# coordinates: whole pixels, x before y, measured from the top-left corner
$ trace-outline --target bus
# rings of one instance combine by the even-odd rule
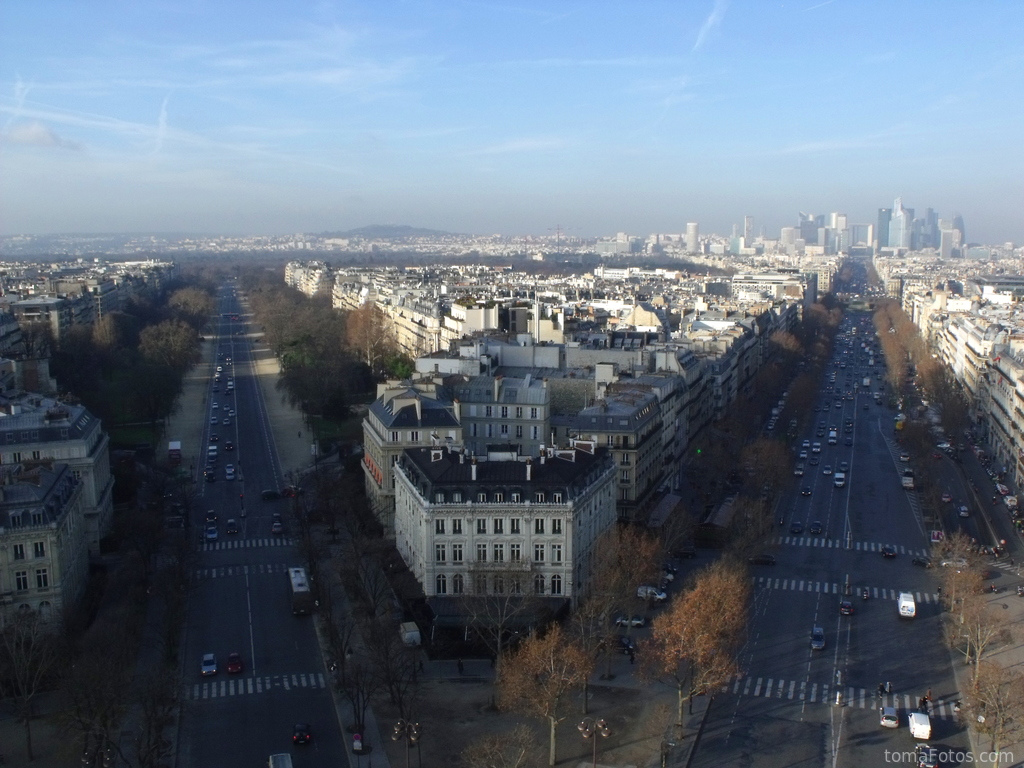
[[[314,600],[304,568],[288,568],[291,592],[292,611],[294,615],[306,615],[312,612],[314,605]]]

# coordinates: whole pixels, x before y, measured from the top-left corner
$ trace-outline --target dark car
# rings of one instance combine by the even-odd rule
[[[275,490],[263,490],[261,493],[261,499],[266,500],[275,500],[281,498],[281,494]]]
[[[794,521],[790,527],[790,533],[794,535],[798,535],[802,533],[804,529],[802,522],[798,521]]]
[[[689,559],[695,558],[697,554],[696,547],[691,543],[689,544],[684,544],[680,547],[672,552],[673,557]]]
[[[209,443],[215,443],[219,441],[219,436],[215,433],[211,433],[208,439]]]
[[[841,615],[846,616],[850,616],[854,614],[854,607],[852,602],[848,600],[842,600],[839,605],[839,611]]]
[[[824,631],[821,627],[815,626],[811,630],[810,647],[813,650],[824,650],[826,645]]]
[[[230,674],[235,674],[243,672],[243,663],[239,653],[229,653],[227,657],[226,671]]]
[[[226,533],[231,534],[235,534],[239,533],[239,527],[237,521],[233,518],[227,520],[226,525]]]
[[[812,492],[811,486],[803,486],[801,490],[801,494],[804,496],[811,496]]]
[[[271,533],[275,535],[283,535],[283,525],[281,521],[273,521],[271,529]]]
[[[304,492],[302,488],[293,485],[291,486],[287,486],[280,491],[280,495],[283,497],[289,498],[303,495]]]
[[[748,562],[757,565],[776,565],[776,559],[773,555],[767,554],[758,554],[748,558]]]
[[[927,568],[932,568],[932,563],[931,559],[925,556],[917,556],[912,559],[912,564],[915,565]]]
[[[296,724],[293,729],[293,743],[298,744],[304,744],[309,743],[312,739],[312,735],[310,727],[308,724]]]
[[[881,548],[881,553],[884,558],[894,558],[897,556],[897,552],[896,548],[892,545],[886,545]]]
[[[935,747],[925,744],[919,744],[916,748],[916,758],[918,768],[938,768],[939,764],[938,751]]]
[[[215,524],[219,518],[214,510],[208,510],[205,516],[205,520],[207,524]]]
[[[225,451],[229,451],[234,450],[234,446],[233,441],[229,440],[225,442],[223,447]]]
[[[809,533],[813,535],[819,535],[823,533],[823,524],[819,521],[813,521],[810,526]]]
[[[635,645],[631,639],[623,635],[618,635],[616,641],[616,647],[619,652],[627,654],[631,653],[635,653],[636,648]]]

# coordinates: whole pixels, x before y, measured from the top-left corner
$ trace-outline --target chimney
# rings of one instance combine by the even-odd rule
[[[493,381],[493,398],[495,402],[498,402],[500,394],[501,380],[502,376],[496,376]]]
[[[459,455],[459,461],[460,465],[465,463],[464,462],[464,458],[465,458],[464,452],[460,451],[458,455]]]
[[[474,482],[477,480],[477,460],[474,455],[471,459],[471,478]]]
[[[526,481],[529,482],[531,481],[532,460],[528,457],[526,460]]]

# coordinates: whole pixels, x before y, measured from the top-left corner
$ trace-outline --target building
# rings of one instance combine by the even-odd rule
[[[470,455],[485,456],[492,444],[514,444],[522,456],[540,457],[542,446],[549,441],[550,425],[550,398],[547,381],[527,374],[522,378],[495,376],[455,376],[445,381],[450,399],[458,401],[463,444]]]
[[[590,446],[559,451],[548,449],[537,459],[506,452],[494,452],[485,457],[468,456],[463,452],[441,448],[421,448],[404,451],[395,469],[396,487],[396,547],[438,615],[452,614],[453,607],[438,608],[438,598],[453,596],[534,595],[574,605],[586,596],[594,546],[599,537],[615,523],[615,471],[607,454]]]
[[[61,619],[65,607],[77,602],[86,587],[88,567],[87,529],[84,518],[85,504],[84,487],[67,464],[48,461],[34,461],[0,467],[0,624],[19,612],[37,611],[44,621]]]
[[[438,399],[438,387],[431,379],[414,382],[391,381],[378,385],[378,396],[370,406],[363,422],[364,451],[362,462],[367,499],[386,536],[390,538],[394,535],[395,484],[393,469],[403,451],[426,446],[462,446],[462,429],[458,417],[458,404]]]
[[[693,254],[700,252],[699,243],[699,228],[697,222],[689,222],[686,226],[686,239],[685,241],[687,253]]]

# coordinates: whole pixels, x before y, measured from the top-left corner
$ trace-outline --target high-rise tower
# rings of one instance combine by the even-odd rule
[[[688,253],[698,253],[699,249],[699,241],[698,222],[688,222],[686,228],[686,249]]]

